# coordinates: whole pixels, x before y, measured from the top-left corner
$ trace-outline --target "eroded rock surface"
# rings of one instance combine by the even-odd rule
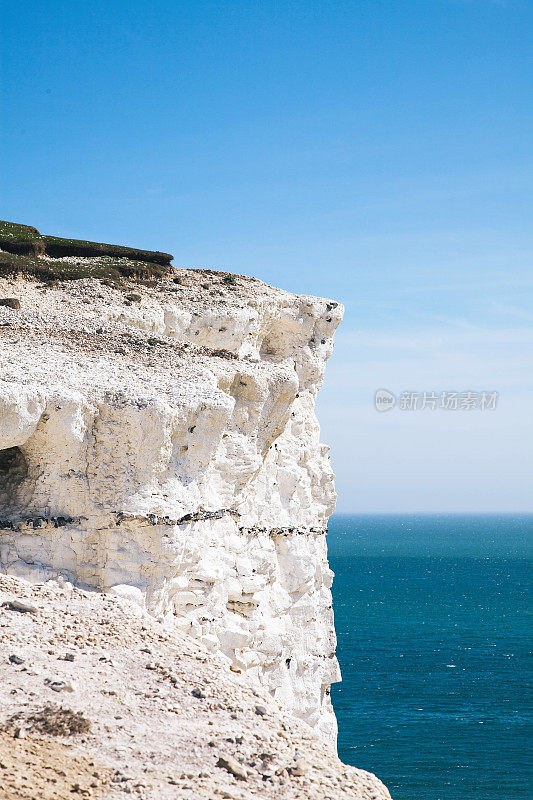
[[[325,534],[336,496],[326,446],[321,444],[314,405],[343,309],[335,302],[275,290],[253,279],[208,271],[170,270],[155,283],[119,283],[92,278],[40,284],[22,276],[0,278],[0,296],[20,299],[20,310],[0,305],[0,564],[3,571],[38,583],[58,574],[81,586],[92,587],[131,599],[161,619],[168,619],[257,686],[262,686],[281,707],[295,714],[334,744],[337,726],[329,698],[329,684],[339,679]],[[88,271],[91,259],[69,258],[53,260]]]

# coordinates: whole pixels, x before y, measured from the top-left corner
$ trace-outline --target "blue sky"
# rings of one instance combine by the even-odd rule
[[[339,492],[339,511],[533,511],[532,360],[532,68],[533,6],[529,0],[416,0],[345,2],[147,2],[30,3],[3,3],[1,32],[0,217],[33,224],[44,232],[157,248],[175,253],[175,265],[221,268],[258,277],[291,290],[333,297],[347,306],[319,405],[324,440],[331,444]],[[498,390],[501,398],[495,412],[375,412],[373,391],[381,386],[392,390]]]

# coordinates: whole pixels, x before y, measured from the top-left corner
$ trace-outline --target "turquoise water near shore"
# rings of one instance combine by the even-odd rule
[[[343,682],[332,687],[332,699],[339,723],[339,755],[344,761],[376,773],[386,783],[394,800],[527,800],[533,796],[531,746],[533,723],[531,687],[533,515],[403,515],[399,516],[335,515],[329,522],[328,548],[331,566],[336,574],[333,586],[334,609]]]

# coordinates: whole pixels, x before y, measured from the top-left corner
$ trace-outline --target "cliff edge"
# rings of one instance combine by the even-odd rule
[[[42,236],[34,229],[0,222],[0,552],[1,571],[40,584],[58,576],[82,588],[100,590],[125,599],[191,637],[243,679],[267,692],[277,706],[305,722],[332,744],[336,741],[336,722],[329,696],[330,684],[339,679],[325,537],[327,521],[336,501],[327,447],[321,444],[314,405],[343,309],[337,302],[272,289],[256,279],[208,270],[173,269],[170,255]]]

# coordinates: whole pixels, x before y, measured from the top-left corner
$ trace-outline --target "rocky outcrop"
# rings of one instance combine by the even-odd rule
[[[58,574],[74,583],[131,598],[160,619],[168,619],[255,684],[263,686],[277,703],[335,742],[336,724],[329,697],[330,683],[339,680],[325,533],[336,500],[327,447],[321,444],[314,405],[343,309],[335,302],[275,290],[253,279],[207,271],[175,270],[159,277],[156,285],[120,283],[88,277],[51,284],[39,284],[23,275],[0,278],[0,296],[19,298],[21,309],[0,306],[0,565],[4,572],[40,583]],[[91,258],[48,259],[42,254],[38,261],[74,271],[69,277],[91,273]]]

